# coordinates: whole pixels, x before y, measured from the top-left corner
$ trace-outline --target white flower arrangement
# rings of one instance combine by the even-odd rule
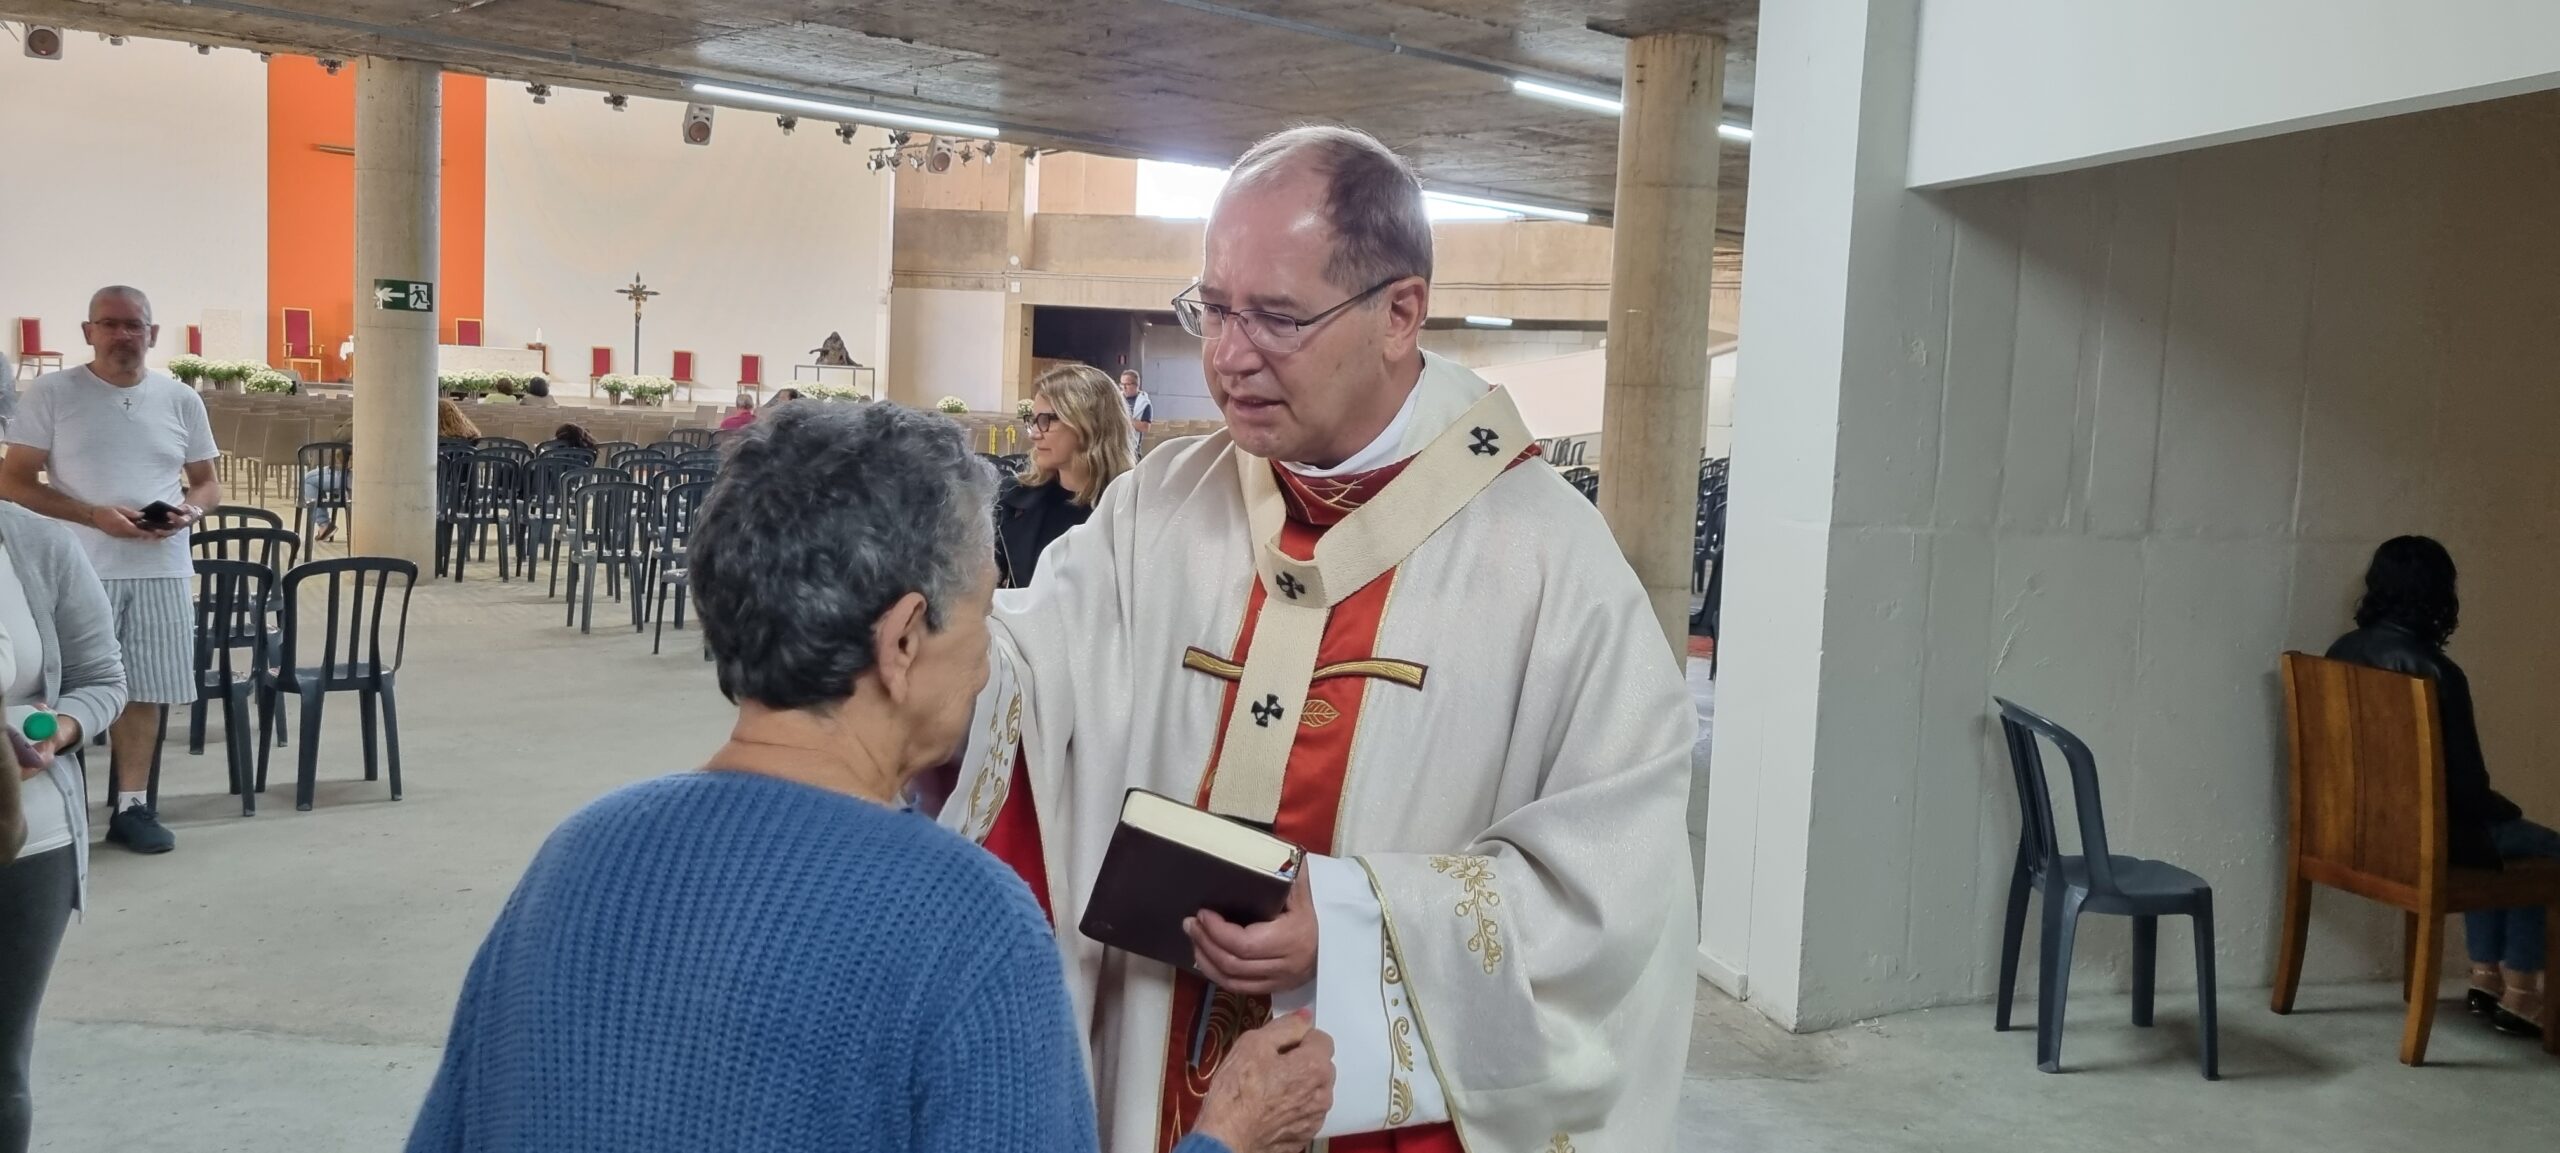
[[[964,415],[970,411],[967,402],[955,396],[945,396],[938,401],[936,405],[937,410],[945,414]]]
[[[1028,398],[1017,402],[1015,412],[1018,420],[1027,423],[1031,421],[1034,415],[1034,406]]]
[[[618,400],[626,395],[638,402],[649,403],[664,399],[674,391],[675,383],[668,377],[638,374],[610,374],[597,379],[597,388]]]
[[[288,373],[265,366],[255,366],[245,379],[246,391],[261,393],[289,393],[295,390],[295,378]]]
[[[854,387],[817,384],[796,386],[803,397],[828,401],[867,402],[872,399],[870,395]]]

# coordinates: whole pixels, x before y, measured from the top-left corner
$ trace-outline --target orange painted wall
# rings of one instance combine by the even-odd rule
[[[331,77],[311,58],[279,54],[268,65],[269,314],[266,324],[270,363],[285,362],[282,309],[307,308],[314,312],[314,333],[328,379],[343,379],[347,365],[336,356],[339,344],[351,332],[354,312],[353,207],[354,171],[351,153],[354,142],[354,68]],[[440,339],[451,341],[454,317],[481,317],[485,296],[486,151],[486,80],[447,74],[444,79],[439,295]]]

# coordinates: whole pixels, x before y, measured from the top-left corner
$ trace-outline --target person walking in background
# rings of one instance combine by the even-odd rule
[[[111,607],[86,555],[68,528],[13,505],[0,504],[0,685],[14,757],[3,757],[17,772],[0,780],[0,1153],[26,1153],[31,1127],[30,1075],[36,1016],[58,945],[71,913],[82,904],[89,852],[88,816],[80,768],[71,756],[86,734],[103,731],[126,706],[124,672]],[[28,715],[41,709],[52,713],[56,731],[44,741],[28,741],[19,732]]]
[[[1135,460],[1142,455],[1143,438],[1152,425],[1152,398],[1140,389],[1140,375],[1135,370],[1124,370],[1119,377],[1119,387],[1130,428],[1129,439],[1131,460]]]
[[[2330,658],[2425,678],[2436,685],[2445,769],[2445,800],[2450,864],[2458,868],[2497,869],[2505,862],[2530,858],[2560,858],[2560,832],[2528,820],[2520,807],[2490,786],[2468,676],[2444,649],[2460,622],[2455,562],[2441,543],[2425,536],[2401,536],[2382,543],[2372,558],[2355,618],[2358,627],[2337,640],[2325,654]],[[2503,1033],[2538,1039],[2545,986],[2546,913],[2540,906],[2465,913],[2467,950],[2472,963],[2468,1008]]]
[[[144,358],[158,336],[147,297],[136,288],[114,285],[94,293],[82,332],[94,353],[90,363],[42,376],[23,395],[0,474],[0,498],[71,525],[105,587],[120,644],[130,700],[111,727],[113,808],[106,839],[139,853],[156,854],[174,849],[174,839],[148,803],[148,780],[166,706],[195,701],[189,528],[222,499],[214,465],[218,454],[203,401],[191,387],[147,367]]]
[[[895,405],[791,405],[741,433],[696,525],[690,575],[720,689],[737,707],[732,733],[702,768],[629,785],[570,816],[542,846],[471,963],[441,1062],[407,1145],[410,1152],[673,1150],[869,1153],[1092,1153],[1098,1132],[1075,1022],[1049,925],[1028,888],[1001,863],[901,805],[909,785],[957,746],[989,669],[991,475],[949,421]],[[1244,1033],[1179,1153],[1274,1153],[1306,1147],[1332,1096],[1331,1042],[1299,1016]]]
[[[1134,467],[1123,407],[1114,395],[1111,380],[1089,365],[1073,364],[1050,368],[1036,381],[1030,421],[1031,452],[1028,466],[998,499],[998,558],[1001,588],[1021,588],[1029,583],[1041,554],[1051,542],[1087,518],[1108,484]]]

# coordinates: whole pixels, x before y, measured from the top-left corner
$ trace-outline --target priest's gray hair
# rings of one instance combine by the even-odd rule
[[[773,708],[831,708],[850,696],[856,677],[874,664],[874,625],[882,614],[910,591],[924,595],[928,628],[942,629],[953,606],[992,563],[994,471],[969,452],[964,431],[946,418],[887,403],[833,403],[773,405],[734,442],[696,521],[688,562],[691,583],[722,692],[734,702],[751,700]]]
[[[1326,182],[1326,216],[1336,239],[1325,277],[1346,292],[1358,292],[1392,278],[1432,276],[1433,239],[1417,176],[1402,158],[1365,132],[1340,125],[1305,125],[1270,135],[1248,149],[1233,167],[1222,194],[1252,189],[1298,171],[1314,172]]]

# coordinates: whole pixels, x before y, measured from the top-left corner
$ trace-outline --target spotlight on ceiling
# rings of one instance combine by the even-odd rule
[[[199,55],[210,55],[214,48],[210,45],[201,43],[192,44]]]
[[[605,104],[611,109],[618,112],[627,110],[628,98],[625,94],[613,93],[608,93],[603,98]]]
[[[981,157],[991,162],[995,157],[997,152],[997,143],[990,140],[982,143],[981,148]]]
[[[903,129],[891,129],[886,136],[890,148],[904,148],[912,139],[912,134]]]
[[[792,134],[796,128],[798,121],[798,116],[785,113],[776,117],[776,122],[783,134],[787,136]]]
[[[923,151],[908,151],[906,155],[910,168],[921,171],[926,166],[926,157]]]
[[[263,64],[271,62],[273,53],[261,51],[256,54],[258,61]]]
[[[858,131],[858,126],[851,123],[839,123],[834,130],[836,136],[844,144],[850,146],[856,142]],[[872,169],[877,172],[877,165]]]
[[[839,120],[851,120],[888,127],[901,125],[930,131],[977,138],[992,138],[1001,134],[995,126],[968,123],[935,117],[896,112],[695,81],[689,83],[690,90],[704,97],[734,101],[777,109],[789,109]]]
[[[553,90],[547,83],[533,82],[526,85],[526,91],[536,105],[546,104]]]
[[[866,158],[865,165],[868,172],[877,173],[883,170],[889,163],[888,159],[879,153],[875,152]]]
[[[343,62],[337,59],[323,58],[319,62],[329,76],[336,76],[343,66]]]
[[[102,37],[109,45],[119,47],[126,44],[126,37],[120,34],[103,34]]]

